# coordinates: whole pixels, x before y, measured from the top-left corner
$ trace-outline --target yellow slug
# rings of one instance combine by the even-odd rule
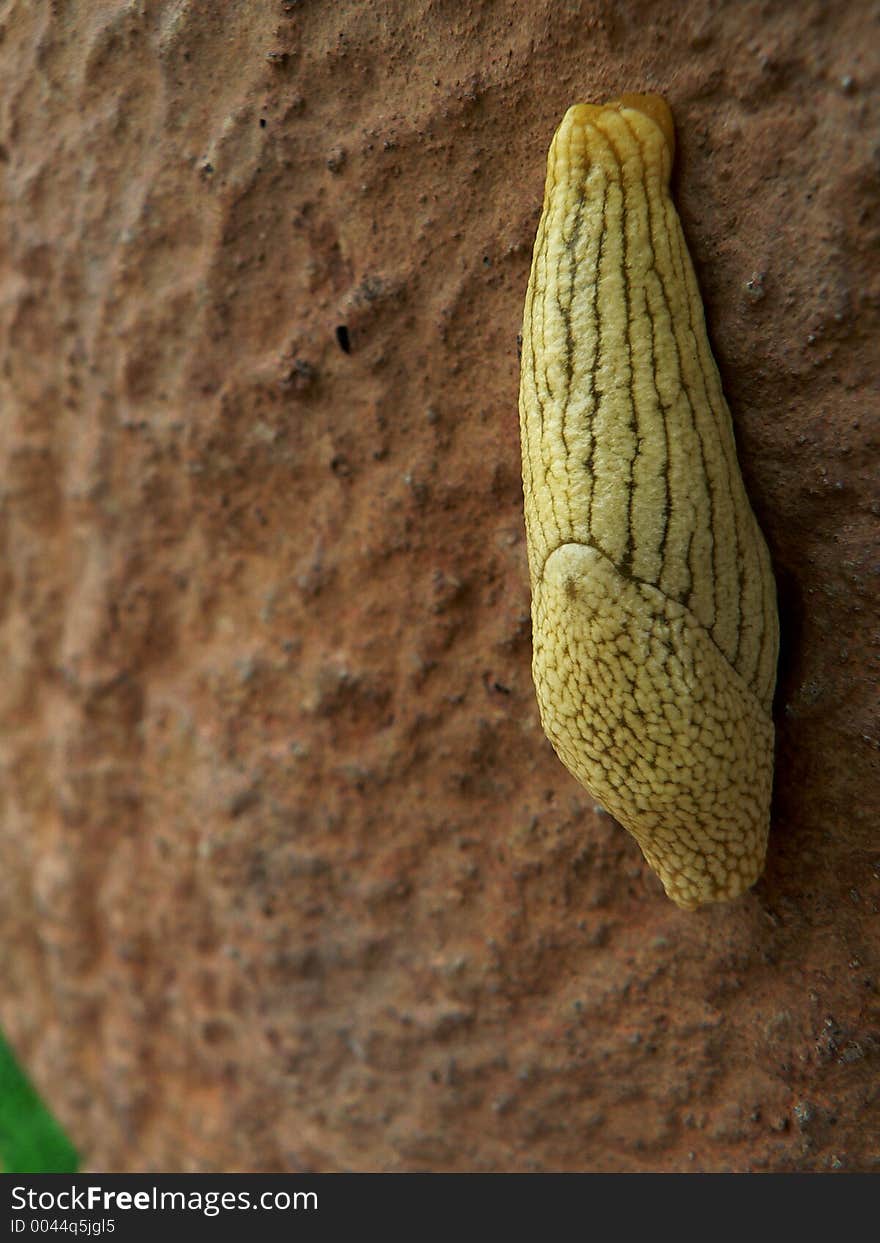
[[[707,337],[701,298],[668,184],[675,150],[671,111],[658,95],[626,95],[603,106],[580,104],[569,108],[550,146],[544,201],[524,310],[520,402],[525,517],[532,594],[533,672],[543,728],[566,768],[633,834],[671,899],[683,908],[734,898],[755,882],[763,869],[769,823],[774,737],[771,709],[778,650],[775,588],[767,547],[751,509],[738,466],[731,419]]]

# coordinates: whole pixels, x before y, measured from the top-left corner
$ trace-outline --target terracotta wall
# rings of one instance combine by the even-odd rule
[[[880,858],[876,698],[878,213],[877,158],[880,10],[868,2],[513,3],[134,0],[15,0],[6,6],[0,46],[0,406],[2,677],[0,684],[0,1024],[92,1168],[112,1170],[859,1170],[876,1168]],[[517,422],[517,336],[550,136],[569,102],[660,89],[675,111],[679,151],[674,183],[734,421],[744,476],[775,561],[783,625],[773,826],[765,878],[738,903],[688,915],[669,903],[632,841],[565,772],[541,734],[533,692]]]

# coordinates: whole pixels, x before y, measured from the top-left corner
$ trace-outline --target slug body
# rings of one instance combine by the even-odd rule
[[[658,96],[626,96],[603,107],[583,104],[569,108],[553,140],[524,313],[520,401],[525,518],[532,593],[533,673],[543,728],[566,768],[633,834],[671,899],[684,908],[735,898],[762,872],[769,824],[774,736],[771,709],[779,644],[775,589],[768,551],[749,503],[738,466],[731,420],[709,345],[699,291],[669,187],[674,150],[672,113]]]

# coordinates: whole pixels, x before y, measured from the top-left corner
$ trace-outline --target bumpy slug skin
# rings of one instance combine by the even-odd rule
[[[779,647],[775,591],[769,556],[741,480],[730,416],[706,333],[700,294],[669,188],[675,137],[669,107],[657,96],[627,95],[604,106],[580,104],[568,110],[550,146],[545,194],[524,311],[520,403],[524,496],[533,614],[533,673],[544,731],[567,769],[633,834],[671,899],[684,908],[735,898],[756,881],[763,867],[769,822],[774,733],[770,712]]]

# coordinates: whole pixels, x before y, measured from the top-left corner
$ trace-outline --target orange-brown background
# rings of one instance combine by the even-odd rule
[[[880,869],[877,676],[878,7],[868,2],[495,3],[137,0],[13,0],[0,40],[2,640],[0,719],[0,1023],[91,1167],[112,1170],[858,1170],[876,1168]],[[567,775],[541,734],[529,671],[529,605],[519,477],[516,340],[550,136],[568,103],[649,88],[667,95],[679,126],[675,186],[737,432],[744,475],[777,568],[783,629],[774,820],[765,879],[738,904],[686,915],[665,899],[634,844]]]

